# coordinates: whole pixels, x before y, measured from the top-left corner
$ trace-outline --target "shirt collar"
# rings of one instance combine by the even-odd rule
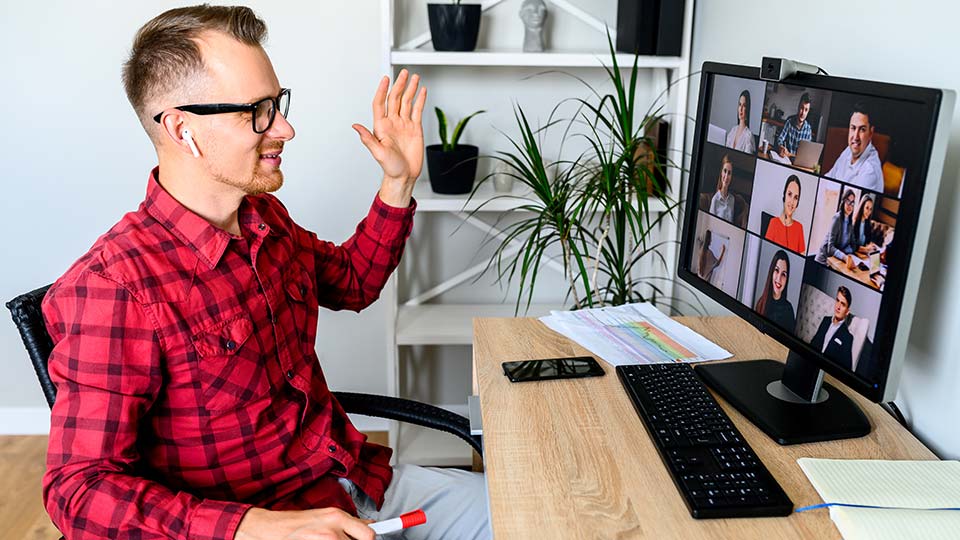
[[[173,235],[193,250],[200,260],[212,269],[218,264],[231,239],[231,235],[225,231],[212,225],[207,221],[187,208],[166,191],[159,183],[159,166],[151,171],[148,183],[146,197],[143,204],[146,211]]]

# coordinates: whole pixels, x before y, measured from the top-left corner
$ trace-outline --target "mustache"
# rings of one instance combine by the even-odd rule
[[[261,148],[259,151],[260,154],[266,154],[281,151],[283,150],[283,145],[282,143],[280,144],[265,148]]]

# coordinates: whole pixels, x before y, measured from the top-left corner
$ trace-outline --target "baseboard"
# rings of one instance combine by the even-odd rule
[[[50,423],[50,409],[45,407],[0,407],[0,435],[45,435],[49,433]],[[350,419],[358,430],[366,432],[389,431],[389,421],[381,418],[376,418],[359,415],[349,415]]]
[[[0,407],[0,435],[48,435],[50,426],[50,409],[46,407]]]

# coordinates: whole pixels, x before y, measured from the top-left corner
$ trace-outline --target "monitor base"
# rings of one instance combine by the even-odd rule
[[[707,384],[745,416],[749,420],[779,444],[785,445],[859,437],[869,434],[871,430],[869,421],[855,402],[835,387],[823,382],[826,400],[821,392],[813,402],[798,399],[786,400],[770,393],[767,387],[783,378],[785,364],[772,360],[754,360],[750,361],[698,365],[695,370]]]

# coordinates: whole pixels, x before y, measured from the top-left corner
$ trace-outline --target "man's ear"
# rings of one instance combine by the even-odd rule
[[[162,116],[160,125],[162,133],[161,137],[171,142],[182,151],[186,153],[191,154],[195,157],[200,157],[194,138],[190,136],[190,132],[186,122],[186,116],[180,111],[174,110],[173,112],[167,113]],[[183,136],[186,131],[187,136]]]

